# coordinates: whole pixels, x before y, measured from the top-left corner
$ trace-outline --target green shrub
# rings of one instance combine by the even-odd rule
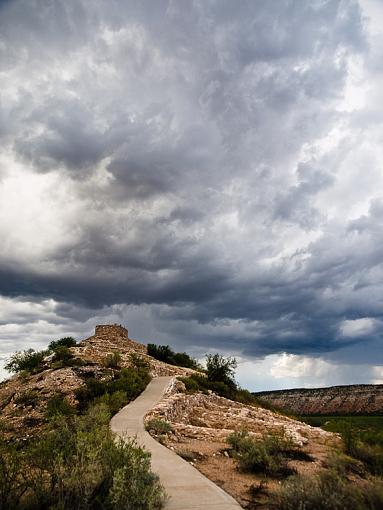
[[[37,391],[32,389],[33,390],[27,390],[21,393],[14,398],[14,402],[15,404],[23,406],[23,407],[30,406],[34,408],[37,404],[39,400],[39,395]]]
[[[113,353],[108,354],[104,360],[104,365],[109,368],[113,368],[115,369],[119,368],[121,360],[121,354],[117,352],[113,352]]]
[[[239,432],[234,432],[228,436],[227,441],[232,448],[232,452],[238,463],[241,470],[256,473],[264,473],[270,476],[286,476],[292,474],[293,470],[288,465],[288,460],[297,456],[298,447],[283,432],[263,435],[262,439],[258,440],[249,435],[247,431],[243,430]]]
[[[375,434],[372,439],[369,434],[357,429],[349,422],[345,420],[341,420],[338,424],[340,428],[345,450],[347,454],[362,462],[369,471],[375,475],[383,475],[383,445]],[[363,441],[362,439],[366,438],[368,442]]]
[[[17,373],[25,371],[26,372],[35,372],[41,370],[43,367],[43,361],[49,352],[45,351],[36,351],[32,349],[22,351],[18,351],[13,354],[7,362],[4,368],[10,372]]]
[[[200,368],[197,363],[195,359],[194,359],[186,353],[182,352],[183,353],[174,353],[173,358],[173,364],[183,367],[188,368],[194,369],[198,369]]]
[[[218,381],[212,382],[210,380],[208,388],[209,389],[220,396],[232,400],[236,400],[237,392],[235,386],[226,383],[221,381]]]
[[[15,445],[7,443],[0,437],[0,509],[4,509],[14,510],[18,509],[23,495],[25,493],[26,487],[25,481],[22,475],[24,463],[23,456],[17,449]]]
[[[169,433],[172,429],[170,423],[164,420],[154,418],[154,419],[149,420],[146,424],[146,429],[156,434],[157,435],[165,434]]]
[[[46,409],[46,417],[50,419],[61,415],[68,416],[74,414],[75,410],[67,401],[62,393],[57,393],[50,398],[47,402]]]
[[[108,500],[112,509],[117,510],[123,509],[128,510],[154,510],[162,508],[165,498],[165,493],[159,482],[159,478],[150,471],[150,454],[137,447],[134,443],[128,443],[128,446],[124,444],[119,461],[120,466],[114,471],[113,475],[112,484],[109,493]]]
[[[349,415],[347,416],[305,416],[304,420],[308,423],[314,426],[320,426],[326,430],[340,433],[343,440],[344,450],[346,454],[363,463],[364,467],[373,475],[383,475],[383,416],[377,416]]]
[[[381,510],[383,507],[383,488],[382,481],[376,480],[365,483],[359,487],[355,484],[349,482],[334,471],[325,471],[316,476],[309,477],[297,476],[293,477],[284,483],[281,489],[273,495],[271,506],[273,510],[343,510],[347,509],[358,510]]]
[[[138,370],[145,371],[143,372],[148,372],[150,368],[150,366],[147,360],[142,356],[136,353],[133,352],[129,354],[129,357],[132,365]]]
[[[372,445],[364,443],[361,441],[357,441],[351,450],[350,453],[354,458],[359,460],[363,463],[370,473],[377,475],[383,475],[383,448],[379,445]]]
[[[192,374],[188,377],[179,378],[185,384],[187,392],[193,392],[198,391],[207,392],[210,390],[221,396],[229,399],[236,400],[245,391],[238,389],[234,379],[234,368],[236,365],[236,360],[231,358],[226,359],[218,354],[213,355],[207,355],[207,376],[197,373]]]
[[[220,381],[209,381],[207,377],[199,373],[194,373],[187,377],[180,377],[179,379],[185,384],[186,390],[191,393],[198,391],[201,391],[206,394],[209,390],[212,391],[220,396],[233,400],[237,400],[237,389],[232,384],[228,385],[224,382]]]
[[[99,405],[90,408],[83,417],[57,417],[51,424],[51,429],[37,440],[27,444],[21,449],[0,440],[0,508],[10,510],[35,510],[49,509],[72,510],[113,510],[128,509],[149,510],[160,509],[164,501],[164,492],[157,478],[150,470],[150,454],[138,447],[134,441],[116,441],[109,428],[110,414],[105,406]]]
[[[86,378],[84,385],[76,390],[75,394],[79,404],[78,405],[80,411],[84,411],[94,400],[107,394],[111,395],[117,392],[122,392],[125,396],[123,405],[137,397],[146,387],[150,380],[150,376],[147,368],[142,367],[138,368],[123,368],[109,380],[102,381],[93,377]],[[115,402],[118,397],[122,402],[121,396],[115,397],[112,406],[115,410]]]
[[[362,493],[363,493],[364,502],[366,510],[381,510],[383,507],[383,482],[381,478],[371,478],[368,483],[364,485]]]
[[[197,392],[201,389],[199,384],[194,378],[190,377],[179,377],[179,380],[183,382],[185,386],[186,391],[189,393],[193,393]]]
[[[177,449],[175,452],[176,454],[185,460],[189,462],[191,462],[195,461],[196,457],[196,455],[192,452],[187,450],[181,449]]]
[[[55,350],[53,360],[52,360],[54,364],[54,368],[60,368],[66,366],[71,366],[71,363],[74,357],[68,347],[64,346],[58,346]]]
[[[148,371],[140,370],[132,368],[123,368],[112,380],[107,383],[106,390],[109,394],[120,390],[125,391],[128,399],[131,400],[135,399],[146,387],[150,380],[150,376]]]
[[[102,396],[96,399],[94,403],[98,403],[105,404],[108,408],[111,415],[114,415],[128,403],[128,399],[126,393],[126,392],[119,390],[112,393],[106,393]]]
[[[334,451],[329,453],[324,462],[325,467],[339,474],[339,476],[345,477],[349,475],[349,474],[358,475],[362,477],[366,475],[366,470],[364,464],[356,459],[350,456],[346,455],[341,452]]]
[[[55,341],[51,341],[48,347],[49,351],[56,351],[57,348],[62,347],[66,347],[68,348],[77,346],[77,343],[73,337],[64,337],[60,339]]]
[[[248,441],[252,441],[248,431],[244,429],[243,429],[239,431],[235,431],[228,435],[226,442],[231,446],[232,450],[232,452],[234,455],[239,453],[245,446],[248,442]]]

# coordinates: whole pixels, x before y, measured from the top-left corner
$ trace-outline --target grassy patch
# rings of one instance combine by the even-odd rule
[[[314,426],[320,426],[328,431],[340,433],[343,440],[345,453],[362,462],[368,471],[375,475],[383,475],[383,416],[353,416],[318,416],[302,417],[306,422]]]
[[[278,492],[273,494],[270,507],[274,510],[343,510],[347,509],[354,510],[381,510],[383,507],[383,485],[381,480],[373,480],[360,485],[349,483],[348,480],[340,476],[337,472],[329,470],[312,477],[295,476],[286,481]]]
[[[295,471],[288,466],[288,461],[295,458],[299,455],[300,450],[291,439],[282,432],[271,434],[264,434],[261,439],[257,439],[249,435],[247,431],[244,430],[239,432],[234,432],[228,436],[227,441],[231,447],[232,456],[238,461],[239,468],[244,471],[263,474],[274,477],[282,477],[290,475]]]
[[[371,415],[365,416],[359,415],[340,416],[325,415],[321,416],[300,416],[301,420],[313,426],[318,426],[332,432],[341,432],[345,423],[347,423],[360,431],[382,434],[383,432],[383,416],[375,416]]]

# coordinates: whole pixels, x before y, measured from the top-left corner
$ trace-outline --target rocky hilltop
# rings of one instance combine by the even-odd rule
[[[254,395],[268,402],[277,407],[298,415],[338,415],[357,414],[361,415],[378,414],[383,414],[383,385],[367,385],[360,385],[336,386],[325,388],[279,390],[267,392],[258,392]]]
[[[36,433],[44,423],[44,415],[48,402],[55,394],[60,393],[70,405],[77,406],[76,392],[84,383],[87,378],[92,377],[103,379],[113,376],[113,369],[105,367],[105,360],[109,354],[118,352],[121,358],[120,363],[121,368],[132,366],[132,355],[138,356],[148,364],[151,376],[179,375],[184,376],[189,375],[193,370],[167,364],[157,360],[146,354],[147,346],[129,338],[128,330],[122,326],[116,325],[98,325],[95,329],[95,334],[82,341],[75,347],[70,348],[71,354],[79,361],[78,366],[65,366],[57,369],[52,363],[52,356],[47,356],[44,361],[43,370],[38,373],[28,375],[24,374],[16,375],[0,383],[0,412],[2,425],[11,436],[15,435],[26,438]]]

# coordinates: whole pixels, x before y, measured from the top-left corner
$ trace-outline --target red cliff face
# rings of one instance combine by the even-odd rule
[[[271,403],[277,407],[281,408],[298,415],[309,415],[313,414],[322,415],[353,414],[383,414],[383,385],[352,385],[348,386],[336,386],[327,388],[282,390],[267,392],[261,392],[255,393],[256,396]]]

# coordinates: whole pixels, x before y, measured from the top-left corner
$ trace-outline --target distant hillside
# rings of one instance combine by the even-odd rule
[[[298,415],[334,415],[357,414],[361,415],[376,414],[383,414],[383,385],[367,385],[354,385],[336,386],[324,388],[279,390],[254,393],[256,397],[263,399],[275,406]]]

